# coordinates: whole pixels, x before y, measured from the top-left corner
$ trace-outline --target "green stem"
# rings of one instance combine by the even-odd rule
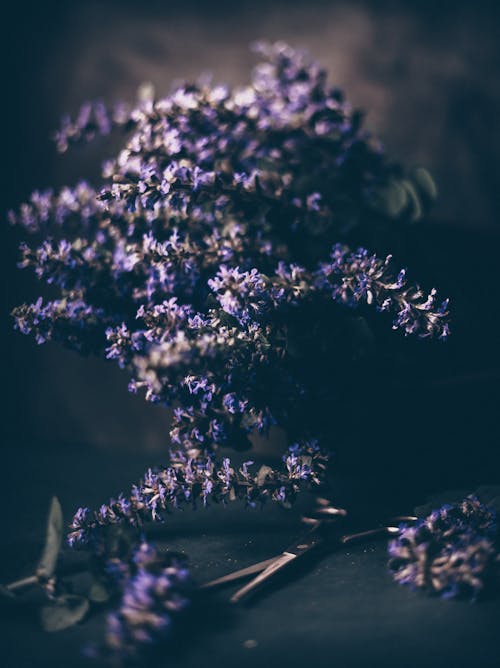
[[[39,582],[39,578],[35,575],[34,575],[18,580],[6,585],[5,587],[8,591],[12,591],[36,584]]]

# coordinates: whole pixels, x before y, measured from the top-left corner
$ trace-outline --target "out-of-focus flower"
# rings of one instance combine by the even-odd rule
[[[486,586],[497,578],[500,571],[500,558],[498,548],[498,531],[495,512],[483,504],[475,496],[469,496],[459,503],[444,505],[413,525],[409,526],[403,525],[398,537],[389,543],[389,567],[398,583],[407,585],[414,589],[422,589],[446,598],[462,597],[477,598]]]

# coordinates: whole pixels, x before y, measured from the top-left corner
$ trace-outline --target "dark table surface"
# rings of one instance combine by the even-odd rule
[[[394,584],[387,572],[386,544],[382,541],[366,545],[353,545],[325,556],[243,608],[228,604],[231,587],[203,600],[191,631],[173,639],[171,648],[159,655],[160,664],[183,667],[216,666],[358,666],[468,666],[476,668],[499,665],[498,624],[500,609],[499,598],[472,603],[431,599]],[[79,504],[97,505],[139,478],[151,461],[147,455],[105,452],[90,448],[39,449],[19,447],[9,449],[10,471],[3,489],[4,518],[1,575],[3,583],[30,573],[42,545],[46,511],[52,494],[59,495],[67,519]],[[156,536],[160,544],[188,554],[195,579],[200,583],[279,553],[302,529],[299,520],[300,507],[287,511],[270,505],[263,510],[246,510],[237,502],[225,508],[178,512]],[[54,634],[44,633],[34,618],[6,613],[2,621],[0,664],[6,668],[90,665],[80,650],[87,642],[98,639],[103,627],[103,612],[70,629]],[[389,480],[350,478],[341,470],[333,479],[333,495],[339,502],[369,517],[412,510],[412,504],[422,502],[421,485],[391,486]]]

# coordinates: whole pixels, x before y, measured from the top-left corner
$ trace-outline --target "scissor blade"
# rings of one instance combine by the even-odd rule
[[[271,577],[286,566],[292,561],[296,559],[298,555],[291,553],[285,552],[277,558],[273,559],[272,563],[266,568],[255,578],[246,585],[237,591],[229,600],[233,603],[239,602],[249,594],[254,592],[261,584],[265,582]]]
[[[260,572],[276,561],[277,557],[272,557],[272,558],[256,563],[246,568],[235,571],[226,575],[210,581],[201,585],[200,588],[204,589],[217,587],[243,578]]]
[[[298,540],[291,545],[266,568],[259,575],[238,591],[231,597],[230,601],[235,603],[240,601],[251,593],[293,561],[314,549],[324,542],[323,536],[318,530],[321,526],[321,522],[319,522]]]

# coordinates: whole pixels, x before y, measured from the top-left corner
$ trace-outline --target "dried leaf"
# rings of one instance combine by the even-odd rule
[[[81,621],[89,610],[89,603],[88,599],[81,596],[67,594],[62,596],[55,600],[50,604],[44,606],[41,610],[40,616],[43,629],[48,632],[55,632],[63,630]]]
[[[53,497],[51,503],[47,521],[46,542],[42,554],[37,566],[36,572],[39,577],[51,577],[54,573],[60,548],[62,543],[63,531],[64,526],[62,510],[60,503],[57,497]]]

